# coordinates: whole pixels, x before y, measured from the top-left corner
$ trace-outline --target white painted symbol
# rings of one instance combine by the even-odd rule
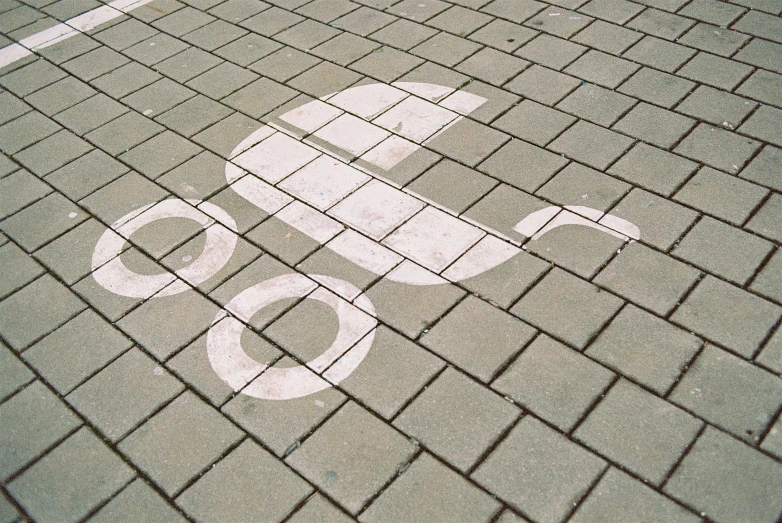
[[[415,285],[432,285],[467,279],[492,269],[521,252],[520,243],[482,224],[459,216],[392,182],[383,175],[487,101],[478,95],[433,84],[398,82],[391,85],[373,84],[351,88],[292,109],[248,136],[231,153],[224,172],[229,185],[243,198],[356,264],[392,281]],[[260,282],[237,295],[225,307],[233,316],[218,313],[207,336],[208,358],[217,375],[235,391],[261,399],[282,400],[305,396],[337,384],[355,370],[372,346],[377,322],[373,305],[360,290],[348,282],[328,276],[291,274]],[[211,277],[229,260],[237,241],[234,233],[212,222],[212,217],[235,231],[235,224],[225,211],[207,202],[170,200],[142,208],[120,219],[101,238],[92,257],[95,280],[114,293],[143,298],[176,294]],[[272,367],[248,357],[239,343],[246,324],[260,309],[286,298],[318,299],[336,312],[340,327],[334,343],[316,359],[292,368]],[[144,225],[169,216],[193,219],[207,230],[206,246],[201,256],[175,274],[139,275],[126,268],[119,257],[126,239]],[[532,241],[562,225],[586,226],[630,242],[639,239],[639,228],[624,219],[585,206],[550,206],[524,217],[514,229]]]
[[[361,363],[373,343],[377,322],[374,317],[360,310],[343,299],[319,286],[312,280],[301,274],[287,274],[257,284],[240,293],[227,304],[226,309],[246,323],[259,310],[282,299],[303,297],[320,301],[330,306],[336,314],[339,322],[339,330],[336,338],[330,347],[319,356],[303,365],[287,368],[269,367],[250,358],[241,347],[240,340],[245,324],[235,318],[218,315],[207,337],[207,347],[209,360],[217,375],[234,390],[256,398],[274,400],[282,400],[302,397],[330,387],[346,378]],[[356,294],[360,294],[359,290],[347,282],[341,281],[341,285],[351,287]],[[328,278],[314,276],[318,279]]]
[[[23,39],[18,42],[0,49],[0,68],[4,67],[27,56],[31,55],[35,51],[43,49],[83,32],[89,31],[102,24],[121,16],[125,13],[151,2],[153,0],[116,0],[108,4],[79,15],[45,30]]]
[[[150,204],[134,211],[119,219],[98,240],[92,259],[93,278],[107,290],[119,295],[137,298],[148,298],[154,295],[169,296],[186,291],[190,288],[185,282],[195,286],[217,273],[229,260],[237,243],[237,237],[235,233],[218,224],[208,215],[196,209],[194,205],[200,205],[202,209],[235,230],[236,226],[231,216],[215,205],[197,200],[168,199],[156,204]],[[205,245],[201,254],[194,262],[172,274],[168,273],[149,275],[138,274],[127,268],[120,257],[127,239],[142,227],[162,219],[176,217],[190,219],[200,224],[206,233]]]

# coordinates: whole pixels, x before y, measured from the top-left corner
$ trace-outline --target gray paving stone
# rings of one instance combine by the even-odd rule
[[[515,93],[547,105],[553,105],[561,100],[582,83],[578,79],[537,65],[534,65],[506,84],[505,88]]]
[[[379,421],[353,402],[349,402],[334,415],[284,461],[352,513],[358,512],[375,493],[396,474],[397,470],[411,458],[416,447],[395,431]]]
[[[608,173],[665,196],[669,196],[698,168],[696,163],[643,143],[638,143],[607,171]]]
[[[504,309],[510,306],[526,289],[530,287],[549,266],[545,261],[525,253],[520,253],[502,264],[479,275],[460,282],[462,286]]]
[[[561,338],[579,348],[584,348],[589,341],[602,327],[620,307],[622,301],[615,297],[599,292],[597,288],[586,282],[555,268],[550,272],[510,310],[513,314],[553,335]]]
[[[678,75],[719,88],[727,90],[732,90],[745,78],[752,72],[752,67],[708,53],[700,52],[676,73]]]
[[[51,192],[51,188],[41,181],[35,176],[24,170],[19,170],[14,173],[4,178],[0,179],[0,189],[4,196],[0,206],[0,217],[4,218],[13,214],[34,202],[44,197]]]
[[[763,104],[739,129],[739,131],[764,141],[770,142],[778,146],[782,146],[782,133],[779,129],[782,124],[782,110],[777,109]]]
[[[490,48],[484,48],[462,62],[455,68],[466,74],[487,82],[493,85],[500,86],[515,76],[531,64],[524,60]]]
[[[294,97],[297,94],[291,89],[266,78],[261,78],[228,96],[223,100],[227,105],[252,117],[257,118],[271,111]]]
[[[522,348],[535,335],[535,330],[509,315],[474,297],[469,296],[420,339],[422,344],[455,365],[485,382],[490,381],[500,368]]]
[[[4,90],[0,95],[0,99],[2,102],[2,106],[0,109],[0,124],[4,124],[32,110],[31,107],[26,103],[9,92]]]
[[[623,25],[644,9],[640,6],[625,0],[592,0],[578,10],[582,13],[622,25]]]
[[[782,422],[779,418],[776,424],[770,429],[761,446],[762,449],[778,457],[782,456]]]
[[[590,522],[615,523],[634,520],[642,514],[645,522],[653,523],[696,523],[702,520],[698,516],[690,512],[629,476],[615,468],[610,468],[570,520],[574,523],[586,523]]]
[[[270,8],[242,22],[240,25],[255,32],[265,36],[271,36],[283,30],[296,24],[305,18],[291,12],[275,7]]]
[[[735,29],[729,31],[716,26],[702,23],[698,23],[684,35],[677,40],[682,43],[689,46],[723,56],[730,56],[746,42],[750,37],[745,34],[737,32]]]
[[[755,108],[757,104],[729,93],[706,86],[700,86],[681,103],[677,106],[676,110],[683,113],[717,125],[723,125],[726,121],[731,127],[735,127]]]
[[[459,36],[465,36],[492,21],[492,17],[476,11],[459,6],[453,6],[428,21],[428,25]]]
[[[131,349],[72,392],[65,399],[83,415],[111,441],[119,440],[157,409],[182,391],[184,386],[150,358],[137,349]]]
[[[529,0],[521,2],[515,2],[508,0],[496,0],[483,6],[481,10],[492,15],[512,21],[516,23],[521,23],[543,9],[545,5],[539,2],[533,0]]]
[[[651,67],[672,73],[696,53],[695,50],[676,44],[670,43],[664,40],[650,36],[646,36],[639,42],[623,54],[624,57]]]
[[[534,192],[548,180],[567,163],[566,159],[520,140],[511,140],[479,165],[478,169],[515,187],[528,192]]]
[[[0,343],[0,401],[4,401],[15,392],[23,386],[35,379],[35,375],[24,364],[8,347]],[[2,505],[2,500],[0,500],[0,505]]]
[[[519,49],[514,54],[538,64],[557,70],[560,70],[567,66],[588,50],[587,48],[576,43],[547,34],[540,34],[539,36]]]
[[[521,421],[472,475],[475,480],[521,512],[537,521],[548,523],[561,522],[571,511],[573,506],[598,478],[606,466],[603,461],[530,416],[526,416]]]
[[[239,38],[248,34],[248,31],[222,20],[216,20],[197,29],[183,36],[182,39],[204,50],[211,52]]]
[[[158,19],[150,24],[154,27],[168,34],[179,37],[196,29],[214,20],[215,18],[199,10],[186,6],[185,7]]]
[[[404,17],[417,22],[424,22],[449,7],[447,3],[436,0],[423,5],[417,4],[415,0],[404,0],[401,2],[397,3],[386,11],[396,15]]]
[[[646,67],[643,67],[627,80],[618,88],[619,92],[668,108],[672,107],[680,100],[686,96],[695,85],[693,82]]]
[[[441,32],[411,49],[410,52],[415,55],[442,65],[448,67],[452,67],[461,62],[481,49],[480,45],[471,41],[451,35],[447,33]]]
[[[597,20],[578,33],[573,39],[574,41],[605,52],[615,55],[620,54],[642,38],[643,34],[601,20]]]
[[[570,163],[543,186],[534,194],[561,205],[587,205],[595,209],[607,210],[629,190],[630,186],[623,182],[599,172],[575,163]]]
[[[355,521],[338,508],[319,493],[314,493],[306,502],[288,521],[292,523],[307,523],[311,521],[319,521],[325,523],[348,523]]]
[[[527,238],[523,235],[514,230],[515,225],[524,217],[547,206],[545,202],[535,197],[504,184],[500,184],[464,214],[465,217],[490,228],[509,238],[515,243],[519,244]]]
[[[574,62],[564,70],[565,73],[574,75],[585,80],[608,88],[613,89],[620,85],[623,81],[641,67],[631,62],[623,60],[596,50],[591,50]]]
[[[236,442],[240,440],[242,433],[217,412],[205,404],[190,392],[185,392],[162,410],[123,440],[119,445],[119,450],[128,457],[138,466],[169,495],[175,494],[192,478],[208,467]],[[189,449],[186,454],[182,456],[182,447]]]
[[[700,339],[632,305],[627,305],[587,350],[586,354],[611,368],[651,389],[663,396],[678,380],[681,373],[701,346]]]
[[[196,93],[167,78],[164,78],[122,99],[122,102],[146,116],[158,115],[194,96]]]
[[[736,91],[736,93],[773,105],[782,106],[782,95],[775,87],[781,79],[779,75],[758,68]]]
[[[584,28],[589,22],[587,17],[567,16],[560,16],[563,10],[559,7],[551,6],[524,22],[525,26],[564,38],[569,38],[577,32]]]
[[[33,173],[42,177],[90,151],[92,146],[80,138],[66,130],[60,131],[37,143],[15,154],[14,158]]]
[[[719,218],[726,220],[736,225],[741,225],[758,206],[768,193],[766,189],[705,166],[676,193],[675,199]]]
[[[279,401],[263,400],[240,394],[231,399],[222,409],[223,413],[264,444],[278,457],[283,457],[300,445],[302,440],[335,411],[343,405],[347,399],[344,394],[333,388],[329,388],[304,397]],[[298,365],[292,359],[285,357],[277,363],[275,367],[283,366],[288,367]]]
[[[95,149],[89,153],[66,165],[46,176],[46,181],[72,200],[79,200],[115,179],[128,171],[127,167],[113,159],[101,150]]]
[[[50,240],[73,228],[86,219],[88,215],[58,193],[52,193],[0,223],[0,228],[6,234],[20,244],[22,248],[30,252],[34,251]]]
[[[449,160],[443,160],[411,183],[407,188],[458,213],[463,212],[497,185],[497,181],[470,169]]]
[[[470,34],[468,38],[475,41],[494,48],[510,53],[517,49],[522,45],[535,37],[538,33],[533,30],[505,20],[495,19],[480,29]]]
[[[483,124],[467,119],[463,119],[448,129],[442,134],[435,137],[427,142],[427,146],[437,152],[462,163],[473,167],[482,161],[502,146],[510,137]]]
[[[50,384],[62,394],[67,394],[86,378],[112,360],[121,353],[131,347],[132,343],[118,331],[92,311],[88,310],[83,312],[24,352],[23,359],[36,369]],[[83,345],[79,340],[86,336],[91,340],[91,344]]]
[[[3,521],[3,523],[15,523],[21,521],[21,516],[19,512],[15,506],[11,503],[10,499],[4,495],[0,497],[0,521]]]
[[[325,0],[316,0],[296,9],[296,12],[310,18],[318,20],[322,22],[327,23],[357,8],[353,3],[346,0],[331,1]]]
[[[3,444],[0,448],[0,476],[6,481],[19,470],[44,452],[55,443],[80,425],[80,420],[52,393],[39,381],[35,381],[0,405],[0,418],[3,422],[0,429],[0,440]]]
[[[215,407],[219,407],[230,397],[234,394],[233,389],[220,379],[214,371],[208,358],[206,335],[203,335],[167,361],[166,366],[183,381],[209,400]],[[262,340],[256,335],[242,334],[243,348],[248,354],[256,350],[255,345],[263,346],[263,344],[254,342]]]
[[[412,71],[401,78],[400,81],[415,82],[433,83],[458,89],[469,82],[469,77],[453,70],[434,63],[427,61]]]
[[[510,397],[522,406],[567,433],[578,422],[586,411],[611,382],[614,376],[611,372],[574,351],[542,334],[535,340],[492,385],[495,390]]]
[[[215,54],[233,63],[244,67],[264,57],[281,48],[281,45],[267,38],[256,34],[251,33],[225,45],[214,51]]]
[[[121,51],[138,43],[159,33],[156,29],[137,20],[131,18],[116,24],[95,34],[94,38],[104,44],[117,51]]]
[[[152,521],[182,522],[187,521],[176,510],[166,503],[166,501],[141,479],[137,479],[119,493],[93,516],[90,520],[99,523],[105,523],[135,519],[146,519]]]
[[[118,327],[135,339],[158,359],[165,359],[178,349],[186,345],[209,327],[214,319],[219,309],[209,301],[192,291],[166,297],[159,297],[148,301],[117,323]]]
[[[302,50],[312,49],[318,45],[332,38],[341,32],[329,26],[313,20],[305,20],[300,23],[284,30],[275,35],[275,40],[295,48]]]
[[[782,150],[772,146],[766,146],[740,173],[741,177],[782,192],[782,179],[778,175],[778,166],[782,160]]]
[[[87,208],[90,212],[107,224],[111,224],[128,213],[143,206],[160,201],[167,197],[168,193],[137,173],[131,171],[122,176],[80,201],[80,204]]]
[[[129,151],[120,155],[119,159],[125,162],[149,178],[154,179],[201,152],[201,148],[175,134],[170,131],[164,131]]]
[[[280,82],[284,82],[322,62],[316,57],[290,47],[284,47],[280,49],[251,65],[250,68],[259,73]]]
[[[677,241],[695,220],[699,216],[697,212],[655,195],[642,189],[635,188],[615,207],[611,210],[611,214],[625,219],[638,226],[641,232],[641,242],[666,251]]]
[[[349,33],[342,33],[312,50],[312,53],[320,57],[343,66],[350,64],[381,47],[381,44]]]
[[[312,488],[271,456],[268,452],[252,441],[246,440],[205,474],[177,498],[177,502],[190,516],[202,521],[223,521],[227,518],[237,521],[259,518],[263,520],[276,521],[283,519],[288,514],[312,492]]]
[[[670,111],[642,102],[634,108],[612,127],[614,129],[662,148],[667,149],[676,143],[697,123],[691,119]]]
[[[680,405],[713,424],[752,444],[758,444],[766,429],[773,422],[774,417],[782,403],[782,384],[778,377],[714,346],[707,345],[669,397],[670,401]]]
[[[79,0],[77,1],[67,1],[55,2],[43,8],[42,11],[59,20],[66,20],[93,9],[101,5],[99,2],[92,0],[87,1],[83,0]]]
[[[27,102],[46,115],[51,116],[68,108],[88,98],[96,93],[96,91],[83,82],[73,77],[69,76],[34,93],[26,98]]]
[[[188,45],[164,33],[160,33],[138,43],[123,51],[128,57],[149,67],[179,53],[188,47]]]
[[[58,64],[62,63],[91,50],[101,45],[90,37],[83,34],[78,34],[64,41],[59,42],[38,51],[40,55],[53,63]]]
[[[342,16],[334,21],[335,24],[352,33],[365,37],[395,21],[395,17],[380,11],[366,7],[362,7]]]
[[[34,111],[26,114],[0,127],[0,150],[7,155],[12,155],[33,144],[57,132],[61,127],[56,123],[40,113]]]
[[[404,405],[436,374],[446,365],[443,361],[387,328],[381,326],[377,329],[373,346],[361,364],[350,376],[340,383],[340,387],[385,418],[390,419],[395,416]],[[386,382],[382,388],[376,385],[380,382]],[[393,380],[388,380],[388,376],[393,376]]]
[[[115,70],[92,81],[91,84],[95,87],[109,95],[116,98],[120,98],[153,83],[163,76],[137,62],[131,62]]]
[[[680,299],[692,286],[700,275],[700,271],[640,244],[636,243],[628,246],[593,280],[595,284],[601,285],[635,303],[647,308],[664,317],[678,304]]]
[[[414,287],[382,279],[370,288],[366,294],[377,310],[377,315],[380,320],[411,338],[417,337],[426,327],[437,319],[463,297],[465,292],[454,285],[446,284],[434,286]]]
[[[128,109],[112,99],[100,93],[90,98],[79,103],[60,113],[54,117],[57,121],[77,134],[82,136],[127,112]]]
[[[65,77],[67,74],[57,67],[44,60],[37,60],[32,63],[0,77],[0,83],[4,88],[20,97],[24,97]]]
[[[782,283],[782,256],[778,250],[754,279],[750,287],[751,289],[764,295],[778,302],[782,302],[782,286],[779,284]]]
[[[395,48],[407,51],[434,35],[438,32],[431,28],[404,19],[400,19],[381,29],[370,36],[374,39]]]
[[[524,140],[542,146],[548,143],[577,120],[574,117],[539,104],[530,100],[525,100],[494,122],[493,126]]]
[[[360,289],[364,290],[379,278],[378,275],[359,266],[350,261],[328,248],[321,248],[315,252],[296,267],[300,271],[306,274],[314,274],[334,277],[351,283]]]
[[[725,130],[701,123],[675,148],[675,152],[702,162],[722,170],[737,174],[746,162],[761,145],[760,143]]]
[[[0,264],[5,269],[4,274],[0,275],[0,297],[4,298],[26,285],[44,272],[43,268],[33,259],[21,249],[12,243],[8,243],[0,247]]]
[[[202,95],[198,95],[157,117],[156,121],[168,128],[187,137],[191,136],[199,132],[232,114],[232,110]]]
[[[630,148],[633,143],[632,139],[584,121],[579,121],[549,144],[549,148],[555,152],[559,152],[597,169],[604,170],[615,160]]]
[[[396,521],[425,522],[449,519],[464,521],[490,521],[501,508],[500,504],[427,454],[423,454],[361,515],[360,521],[369,523],[374,522],[392,522]],[[426,485],[425,490],[420,487]]]
[[[183,83],[221,63],[220,59],[195,47],[191,47],[176,55],[155,65],[154,69],[160,72],[179,83]],[[182,90],[181,86],[168,84],[162,84],[163,94],[167,94],[165,87],[176,87]],[[154,89],[152,85],[145,89]],[[132,96],[137,97],[138,93]],[[145,99],[148,100],[149,96]]]
[[[123,65],[127,64],[130,61],[124,56],[106,46],[102,46],[93,50],[86,54],[73,59],[61,65],[63,68],[80,79],[86,81],[90,81]]]
[[[772,244],[758,237],[708,217],[704,217],[688,233],[685,237],[672,251],[674,255],[692,263],[708,271],[742,285],[750,279],[772,248]]]
[[[384,46],[378,49],[352,64],[351,68],[358,72],[385,82],[391,82],[425,62],[422,59],[389,47]]]
[[[711,24],[723,27],[728,26],[740,16],[747,11],[743,8],[730,4],[719,2],[715,0],[697,0],[684,7],[679,13],[685,16],[698,19]],[[742,28],[739,26],[733,28],[740,31],[749,32],[746,27]]]
[[[192,137],[195,142],[223,157],[227,157],[240,142],[260,127],[257,121],[239,113],[235,113],[211,126]],[[234,218],[239,218],[239,215],[233,214]]]
[[[559,103],[556,108],[604,126],[610,126],[633,106],[637,102],[631,98],[595,85],[583,85]]]
[[[133,478],[133,471],[87,428],[83,428],[72,436],[16,479],[8,486],[9,490],[14,497],[36,521],[47,522],[74,521],[82,518],[119,490]]]
[[[328,349],[336,338],[339,331],[339,320],[331,307],[319,301],[304,299],[286,312],[263,331],[264,335],[279,346],[302,362],[307,362],[317,357]],[[314,326],[309,328],[303,326]]]
[[[780,307],[715,278],[707,276],[688,297],[671,318],[675,322],[714,341],[719,343],[747,358],[751,357],[756,351],[782,313]]]
[[[249,232],[246,237],[264,250],[269,252],[287,264],[296,265],[320,247],[319,243],[292,226],[275,217],[270,217]]]
[[[765,456],[715,429],[708,427],[665,486],[664,491],[719,523],[744,520],[760,522],[770,522],[775,520],[782,509],[780,494],[782,490],[782,466]]]
[[[613,460],[655,485],[660,484],[699,432],[703,422],[625,380],[620,380],[590,414],[574,433],[574,437],[593,449]]]
[[[490,447],[513,423],[518,417],[520,410],[500,397],[489,392],[455,370],[448,368],[413,401],[394,421],[394,426],[418,440],[429,449],[463,472],[470,470]]]

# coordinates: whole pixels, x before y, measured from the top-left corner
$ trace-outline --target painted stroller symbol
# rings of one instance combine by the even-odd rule
[[[398,82],[391,85],[371,84],[352,88],[310,102],[285,113],[248,136],[231,153],[224,173],[231,187],[245,199],[361,267],[390,280],[413,285],[432,285],[471,278],[495,267],[521,252],[520,243],[482,224],[458,216],[387,179],[382,175],[487,101],[481,96],[433,84]],[[207,337],[208,357],[217,375],[237,392],[264,399],[287,399],[305,396],[341,382],[361,363],[372,345],[377,322],[372,304],[354,285],[330,276],[291,274],[258,283],[233,298],[225,307],[233,316],[217,315]],[[188,289],[183,280],[195,285],[209,278],[228,262],[236,242],[234,221],[223,210],[207,202],[188,201],[199,210],[179,200],[168,200],[132,213],[115,223],[110,230],[99,241],[92,261],[96,280],[112,292],[135,296],[170,295]],[[239,342],[245,324],[258,310],[279,300],[292,297],[311,298],[330,305],[339,318],[339,333],[326,352],[302,366],[270,369],[247,356]],[[117,257],[125,239],[141,226],[164,217],[183,217],[195,220],[208,231],[203,255],[174,275],[141,276],[130,272]],[[524,217],[514,229],[532,241],[562,225],[588,226],[629,242],[640,238],[638,227],[623,219],[585,206],[550,206]],[[225,226],[215,225],[207,214]]]

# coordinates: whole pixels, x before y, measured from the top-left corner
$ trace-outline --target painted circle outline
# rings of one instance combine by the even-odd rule
[[[211,203],[194,200],[169,199],[141,207],[120,218],[102,234],[95,247],[91,261],[92,275],[100,285],[114,294],[134,298],[148,298],[154,295],[159,297],[175,295],[190,289],[186,281],[195,286],[213,276],[226,264],[233,254],[238,239],[235,233],[236,225],[232,217],[221,208]],[[151,275],[139,274],[127,268],[120,256],[127,238],[144,226],[164,218],[185,218],[199,223],[206,233],[206,240],[201,254],[188,265],[174,272]],[[215,218],[229,227],[211,227]],[[196,206],[200,206],[205,212],[200,211]]]
[[[241,336],[246,326],[237,319],[218,313],[207,335],[207,354],[211,365],[217,376],[236,392],[259,399],[274,400],[285,400],[303,397],[331,387],[349,376],[363,360],[373,343],[377,324],[376,320],[368,333],[342,350],[338,345],[341,332],[349,329],[358,319],[363,320],[367,315],[355,308],[341,310],[337,303],[348,303],[343,299],[319,286],[311,279],[301,274],[293,273],[275,277],[247,288],[232,299],[224,308],[230,310],[241,309],[244,317],[248,319],[263,308],[285,298],[315,299],[330,306],[338,317],[339,329],[336,340],[321,355],[303,365],[286,368],[270,367],[249,357],[241,346]],[[328,382],[314,371],[326,369],[323,375],[328,377]],[[320,290],[337,301],[333,301],[318,294]],[[348,282],[341,283],[348,287],[356,287]],[[350,352],[352,357],[344,357]]]

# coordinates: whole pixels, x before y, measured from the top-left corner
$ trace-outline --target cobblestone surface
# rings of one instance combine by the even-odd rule
[[[0,522],[134,521],[601,522],[775,523],[782,518],[782,2],[775,0],[84,0],[0,0]]]

